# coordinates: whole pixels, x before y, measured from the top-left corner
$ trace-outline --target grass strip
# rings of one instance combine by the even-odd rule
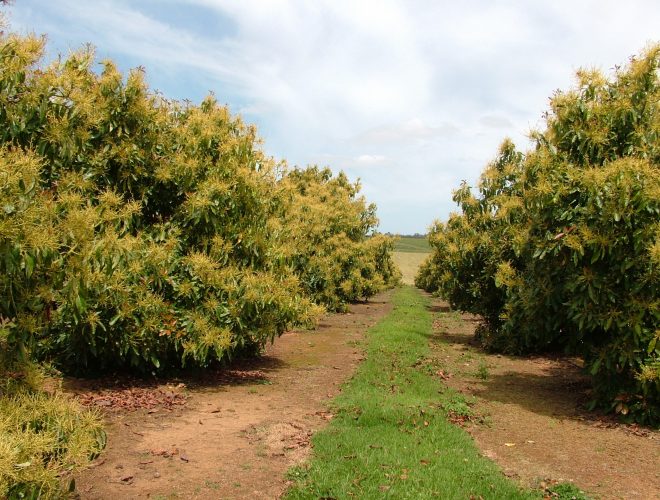
[[[539,498],[539,493],[524,490],[503,476],[495,464],[480,455],[468,433],[446,421],[447,412],[466,406],[457,395],[444,390],[438,380],[428,370],[425,361],[429,355],[429,340],[432,330],[432,315],[427,298],[411,287],[403,287],[395,291],[393,311],[367,333],[367,358],[333,403],[335,417],[329,426],[313,437],[314,453],[310,463],[290,470],[289,477],[294,483],[286,495],[287,499],[409,498],[413,499],[430,498]]]

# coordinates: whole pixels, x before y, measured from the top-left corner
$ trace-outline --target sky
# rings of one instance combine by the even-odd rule
[[[319,165],[345,171],[352,180],[360,179],[364,196],[378,206],[381,231],[402,234],[425,233],[434,219],[444,220],[455,207],[450,195],[463,179],[473,186],[505,137],[511,138],[522,150],[529,148],[528,132],[543,127],[542,116],[554,91],[573,87],[577,68],[596,67],[611,75],[612,69],[660,38],[660,3],[656,0],[543,1],[323,0],[15,0],[5,11],[13,32],[47,34],[49,59],[92,43],[99,59],[112,58],[123,71],[142,65],[150,86],[172,99],[188,99],[198,104],[210,92],[249,122],[257,125],[266,153],[293,166]]]

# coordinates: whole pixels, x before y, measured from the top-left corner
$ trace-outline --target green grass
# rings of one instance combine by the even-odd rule
[[[555,498],[562,500],[590,500],[590,497],[588,496],[581,490],[576,486],[570,483],[563,482],[552,486],[547,489],[547,492]]]
[[[398,238],[395,242],[394,249],[395,252],[429,253],[431,250],[427,238],[416,238],[403,236]]]
[[[398,499],[449,498],[518,498],[538,498],[540,493],[524,490],[503,476],[494,463],[481,456],[467,433],[446,421],[447,412],[470,414],[469,402],[462,395],[444,388],[433,374],[437,368],[429,357],[429,339],[432,328],[432,314],[427,310],[428,300],[411,287],[402,287],[395,292],[393,312],[368,332],[367,358],[334,402],[335,417],[328,428],[316,434],[313,440],[314,454],[310,463],[290,470],[289,475],[294,484],[287,494],[287,499],[336,498],[394,498]]]

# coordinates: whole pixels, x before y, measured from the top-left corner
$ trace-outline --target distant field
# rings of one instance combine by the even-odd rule
[[[414,278],[420,265],[427,257],[428,253],[423,253],[419,251],[413,252],[405,251],[407,252],[401,252],[395,251],[392,258],[402,272],[402,280],[403,284],[414,285]]]
[[[395,244],[394,252],[404,252],[427,253],[431,251],[430,247],[426,238],[419,238],[407,237],[403,236],[398,238]]]

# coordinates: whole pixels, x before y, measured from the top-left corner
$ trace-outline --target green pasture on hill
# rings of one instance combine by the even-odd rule
[[[427,237],[421,238],[412,237],[406,236],[401,236],[396,238],[394,252],[430,253],[431,249],[429,245]]]

